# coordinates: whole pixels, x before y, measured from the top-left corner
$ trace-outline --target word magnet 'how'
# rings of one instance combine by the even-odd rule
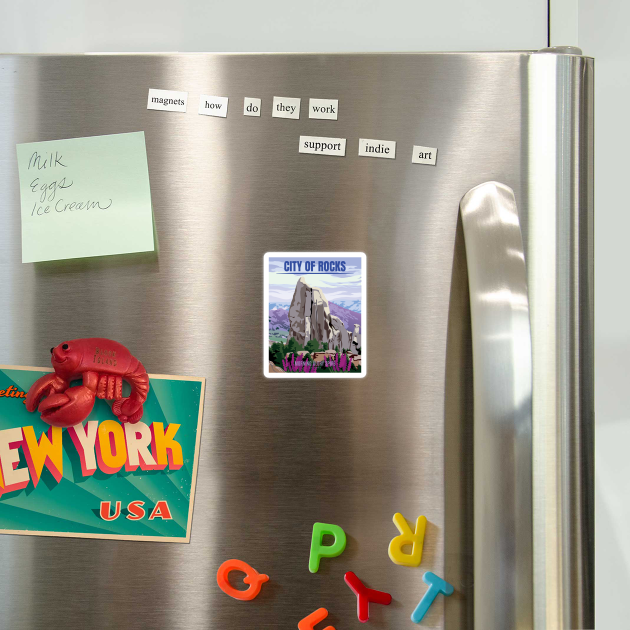
[[[346,546],[346,536],[344,530],[340,527],[334,524],[314,523],[313,528],[309,562],[309,571],[314,574],[318,571],[321,558],[325,557],[328,558],[336,557],[342,554]],[[332,545],[323,546],[323,538],[326,535],[333,535],[334,541]]]
[[[314,630],[314,626],[323,620],[328,617],[328,611],[324,608],[320,608],[309,615],[303,619],[298,623],[298,630]],[[334,626],[328,626],[322,630],[335,630]]]
[[[219,568],[217,574],[217,582],[222,591],[235,599],[246,601],[251,601],[259,594],[263,583],[269,581],[269,576],[259,573],[245,562],[236,559],[232,559],[224,562]],[[231,571],[241,571],[247,575],[242,581],[251,586],[246,590],[240,590],[233,588],[229,582],[228,576]]]
[[[416,523],[415,534],[411,529],[402,514],[396,513],[393,517],[393,522],[401,533],[391,541],[388,550],[389,557],[395,564],[414,567],[419,566],[422,558],[423,544],[427,521],[426,516],[419,516]],[[406,545],[412,545],[412,550],[410,554],[404,553],[402,549]]]
[[[430,586],[411,616],[411,621],[415,623],[420,623],[438,594],[442,593],[446,596],[450,596],[454,591],[454,587],[449,583],[431,572],[426,572],[423,576],[423,581]]]
[[[388,593],[367,588],[353,572],[348,572],[343,576],[346,583],[357,597],[357,613],[359,621],[366,622],[369,620],[369,602],[385,605],[389,605],[392,600],[392,596]]]

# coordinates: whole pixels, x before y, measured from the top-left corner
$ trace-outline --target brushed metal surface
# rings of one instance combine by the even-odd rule
[[[593,352],[593,62],[577,56],[542,53],[530,56],[528,109],[530,113],[527,193],[529,209],[527,218],[530,235],[526,247],[533,347],[534,543],[535,628],[594,628],[594,500],[593,479],[594,447]]]
[[[374,607],[370,623],[376,628],[403,628],[425,589],[421,576],[425,569],[446,577],[457,589],[447,603],[438,597],[423,627],[467,628],[472,625],[472,413],[469,306],[458,218],[459,201],[467,191],[483,181],[499,180],[515,190],[527,251],[531,190],[529,53],[395,55],[260,55],[0,56],[0,363],[43,365],[55,339],[85,336],[110,336],[127,345],[152,373],[202,375],[208,380],[191,544],[181,545],[0,536],[0,624],[9,628],[201,628],[224,629],[293,627],[313,609],[326,605],[336,628],[358,626],[355,598],[343,583],[343,572],[353,570],[372,587],[386,589],[395,596],[391,607]],[[145,130],[158,246],[158,253],[25,265],[20,264],[19,190],[15,159],[16,142]],[[363,379],[352,381],[271,381],[264,378],[260,362],[263,255],[266,251],[362,251],[367,253],[370,373]],[[422,568],[415,570],[394,566],[387,557],[387,543],[396,533],[390,518],[398,510],[411,519],[422,513],[429,519]],[[270,575],[271,581],[256,600],[246,605],[228,598],[215,586],[218,564],[235,555]],[[307,569],[311,525],[316,520],[340,524],[348,534],[347,552],[312,576]],[[339,121],[272,119],[269,110],[273,95],[301,97],[303,113],[309,97],[339,98]],[[298,135],[347,137],[345,159],[297,154]],[[189,91],[188,114],[146,111],[148,87]],[[358,137],[398,141],[396,161],[358,158]],[[230,115],[224,120],[196,114],[199,94],[228,95]],[[412,144],[439,147],[437,167],[411,165]],[[243,96],[263,98],[262,118],[241,116]],[[575,58],[587,74],[589,61]]]
[[[460,204],[468,268],[472,329],[474,387],[474,627],[486,630],[502,630],[506,628],[532,628],[533,622],[532,543],[532,350],[525,256],[518,212],[513,191],[499,182],[486,182],[466,193]]]

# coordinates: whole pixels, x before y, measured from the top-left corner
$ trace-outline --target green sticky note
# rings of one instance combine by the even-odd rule
[[[154,251],[151,199],[144,131],[121,134],[18,144],[17,153],[21,200],[22,238],[22,263]]]

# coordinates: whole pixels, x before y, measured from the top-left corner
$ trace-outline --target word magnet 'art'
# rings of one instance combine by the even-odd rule
[[[359,252],[277,252],[266,254],[264,258],[263,361],[264,375],[271,378],[363,378],[367,371],[367,345],[366,256]]]
[[[142,364],[123,346],[109,339],[68,340],[50,349],[53,372],[40,368],[0,366],[0,533],[183,542],[189,542],[196,479],[205,379],[171,376],[153,376],[146,373]]]

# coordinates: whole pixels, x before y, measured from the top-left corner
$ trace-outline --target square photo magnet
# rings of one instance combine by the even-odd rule
[[[264,255],[263,346],[263,365],[265,377],[273,378],[363,378],[367,371],[367,349],[366,255],[360,252],[271,252]]]

